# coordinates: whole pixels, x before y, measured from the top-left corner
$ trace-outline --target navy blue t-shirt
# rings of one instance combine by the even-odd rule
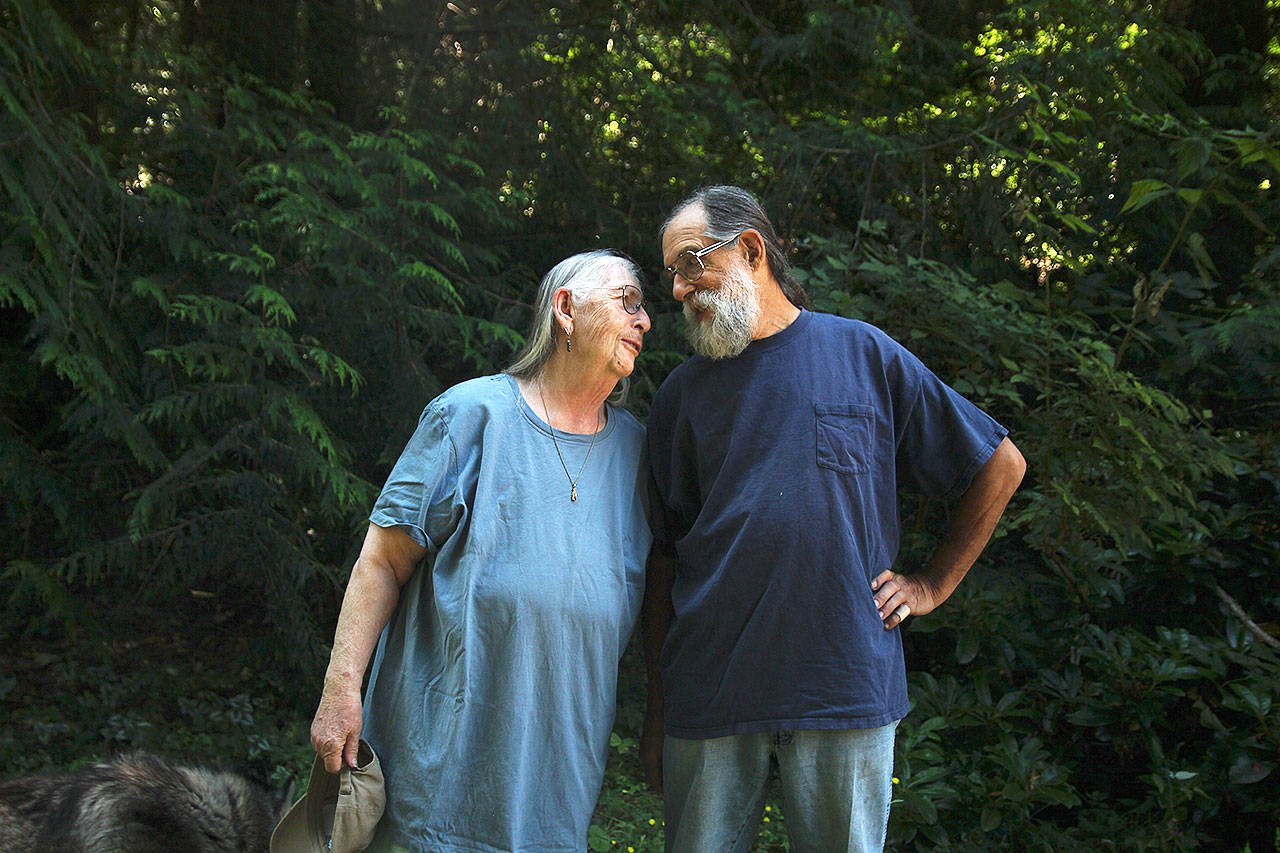
[[[893,564],[899,547],[898,491],[902,487],[945,499],[959,496],[1008,431],[937,378],[910,352],[870,324],[804,310],[787,329],[752,343],[737,357],[717,361],[695,356],[675,369],[656,394],[647,428],[652,469],[654,546],[675,558],[674,619],[662,653],[666,732],[680,738],[707,738],[755,731],[872,728],[903,718],[909,709],[899,630],[885,631],[874,604],[871,580]]]

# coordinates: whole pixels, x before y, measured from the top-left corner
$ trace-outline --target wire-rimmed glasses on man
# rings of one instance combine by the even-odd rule
[[[693,282],[699,279],[706,270],[702,257],[716,250],[735,243],[745,231],[741,231],[733,236],[696,251],[686,249],[678,254],[673,265],[664,267],[667,282],[670,282],[677,274],[687,282]]]

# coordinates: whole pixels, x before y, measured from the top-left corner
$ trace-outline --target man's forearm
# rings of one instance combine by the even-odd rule
[[[988,543],[1009,500],[1019,485],[1026,470],[1025,460],[1011,441],[1006,437],[974,477],[969,487],[956,503],[951,524],[925,570],[917,574],[917,578],[933,590],[935,607],[951,595]]]
[[[645,590],[641,614],[641,631],[647,678],[647,706],[640,737],[640,758],[646,779],[657,792],[662,792],[662,755],[665,724],[664,707],[664,693],[661,668],[661,654],[674,614],[671,595],[675,569],[675,561],[653,552],[647,564]]]
[[[662,682],[660,661],[662,649],[673,618],[671,591],[674,577],[675,561],[655,552],[650,555],[646,572],[646,582],[641,614],[641,630],[647,677],[649,707],[651,711],[662,709]]]

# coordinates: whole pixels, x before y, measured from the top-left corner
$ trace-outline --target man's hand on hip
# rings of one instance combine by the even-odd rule
[[[886,631],[895,628],[909,616],[925,615],[935,609],[941,602],[930,584],[919,578],[886,570],[872,581],[875,602]]]

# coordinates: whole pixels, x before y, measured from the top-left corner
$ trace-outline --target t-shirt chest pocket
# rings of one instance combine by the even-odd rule
[[[871,406],[839,403],[815,403],[816,443],[816,459],[818,466],[840,472],[855,474],[864,474],[870,472],[874,434],[874,410]]]

